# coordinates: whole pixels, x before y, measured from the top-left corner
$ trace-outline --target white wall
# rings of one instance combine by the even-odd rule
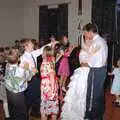
[[[81,21],[82,26],[87,23],[90,22],[91,22],[91,14],[92,0],[82,0],[82,4],[83,12],[82,16],[78,16],[78,0],[25,0],[24,5],[24,37],[31,37],[37,39],[39,38],[39,9],[38,9],[40,5],[53,5],[57,4],[68,3],[69,5],[68,22],[68,34],[70,41],[75,43],[76,42],[78,38],[79,32],[77,29],[79,22]]]
[[[42,0],[44,1],[38,0],[25,0],[24,7],[24,37],[31,37],[37,39],[38,39],[39,35],[39,6],[42,5],[52,5],[56,4],[69,3],[69,7],[68,20],[68,33],[70,34],[68,34],[70,41],[75,43],[77,40],[79,34],[79,30],[78,32],[77,28],[81,17],[82,24],[81,22],[82,26],[83,25],[91,21],[91,7],[92,3],[91,1],[93,0],[83,0],[82,4],[83,8],[83,14],[82,16],[78,16],[78,0]]]
[[[8,0],[0,0],[0,46],[5,46],[12,45],[14,41],[18,39],[19,40],[24,37],[26,37],[38,39],[39,37],[39,6],[42,5],[52,5],[57,4],[68,3],[69,4],[68,21],[68,34],[70,41],[75,43],[76,42],[78,38],[79,32],[77,29],[79,22],[81,21],[82,26],[87,23],[91,21],[91,14],[92,0],[82,0],[82,6],[83,10],[82,12],[82,16],[78,16],[78,0]]]
[[[23,12],[23,0],[0,0],[0,47],[3,46],[8,46],[13,44],[14,40],[21,39],[21,36],[22,38],[24,32],[23,23],[24,18],[22,17],[24,17],[23,14],[24,10]]]

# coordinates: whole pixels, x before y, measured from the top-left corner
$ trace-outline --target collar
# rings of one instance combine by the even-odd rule
[[[93,40],[96,40],[99,36],[97,33],[93,38]]]
[[[31,54],[32,52],[25,51],[24,54]]]

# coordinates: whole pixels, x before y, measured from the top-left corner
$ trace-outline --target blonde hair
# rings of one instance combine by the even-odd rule
[[[51,47],[50,46],[46,46],[43,50],[45,52],[46,56],[46,57],[50,57],[54,56],[54,53]]]

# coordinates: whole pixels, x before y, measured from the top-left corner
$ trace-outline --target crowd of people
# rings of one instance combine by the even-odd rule
[[[66,120],[103,120],[104,108],[104,84],[107,73],[107,65],[108,49],[106,41],[99,35],[97,30],[96,25],[89,23],[84,26],[83,29],[84,32],[81,46],[73,44],[71,44],[66,35],[63,35],[59,41],[53,36],[49,37],[50,41],[47,45],[41,45],[34,39],[30,39],[26,38],[19,41],[15,41],[15,46],[13,47],[0,48],[0,98],[3,102],[3,107],[6,119],[13,120],[29,120],[29,115],[40,116],[42,120],[47,120],[49,117],[53,120],[59,120],[57,119]],[[119,94],[120,88],[118,88],[114,93],[115,94],[117,90],[117,98],[116,103],[120,104]],[[112,73],[108,73],[111,75],[116,73]]]

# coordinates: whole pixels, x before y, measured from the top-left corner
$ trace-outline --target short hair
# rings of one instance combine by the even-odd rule
[[[97,33],[98,31],[97,25],[95,24],[90,23],[86,24],[83,28],[83,32],[84,31],[90,32],[90,31],[94,33]]]
[[[47,46],[42,50],[45,51],[47,57],[51,57],[55,55],[54,54],[53,49],[49,46]]]
[[[25,47],[27,45],[28,45],[29,42],[32,42],[33,43],[32,39],[26,38],[25,38],[20,41],[22,46]]]
[[[4,54],[0,54],[0,63],[4,63],[5,61],[5,55]]]
[[[4,52],[4,48],[0,48],[0,54],[2,52],[3,53]]]
[[[8,52],[9,54],[10,47],[6,47],[5,46],[4,51],[5,56],[7,56]]]
[[[8,63],[13,64],[15,64],[19,62],[19,51],[17,49],[11,48],[8,53],[6,57],[6,58],[8,62]]]

